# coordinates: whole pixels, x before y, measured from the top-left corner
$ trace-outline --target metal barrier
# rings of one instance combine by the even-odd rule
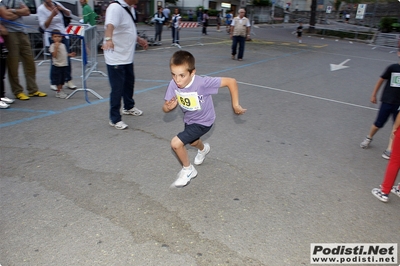
[[[86,82],[89,77],[92,73],[99,73],[104,76],[108,76],[103,72],[98,70],[97,67],[98,63],[97,58],[98,47],[97,28],[96,26],[91,26],[87,24],[81,24],[77,25],[71,24],[66,29],[70,39],[70,51],[76,53],[76,57],[70,59],[81,62],[82,70],[82,87],[77,89],[70,93],[66,99],[68,99],[76,93],[80,91],[84,91],[86,100],[88,103],[87,92],[91,93],[99,99],[104,99],[93,90],[86,87]]]

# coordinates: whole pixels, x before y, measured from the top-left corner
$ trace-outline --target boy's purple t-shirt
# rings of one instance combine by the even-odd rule
[[[183,89],[179,89],[173,79],[170,83],[165,94],[165,100],[169,101],[176,96],[179,105],[184,114],[184,123],[189,124],[200,124],[206,126],[211,126],[214,122],[216,117],[211,94],[217,94],[221,84],[221,77],[203,77],[195,75],[193,82],[189,87]]]

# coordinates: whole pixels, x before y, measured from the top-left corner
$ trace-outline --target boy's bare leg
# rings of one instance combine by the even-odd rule
[[[187,151],[182,141],[176,136],[171,140],[171,148],[173,149],[181,163],[184,167],[189,167],[190,165],[190,163]]]
[[[202,141],[200,140],[202,139],[200,139],[196,141],[191,144],[191,146],[196,148],[201,151],[204,149],[204,145]]]

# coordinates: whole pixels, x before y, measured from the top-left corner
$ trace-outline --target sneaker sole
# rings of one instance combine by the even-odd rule
[[[185,187],[190,184],[191,180],[192,180],[197,177],[197,173],[196,176],[192,177],[186,184],[181,186],[176,186],[174,183],[171,185],[177,188],[181,188]]]

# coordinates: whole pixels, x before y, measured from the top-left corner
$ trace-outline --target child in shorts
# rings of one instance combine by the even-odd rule
[[[65,44],[62,43],[63,36],[59,30],[53,30],[52,34],[52,38],[53,42],[50,46],[49,50],[52,54],[51,77],[52,83],[50,84],[54,84],[57,86],[56,97],[59,98],[64,99],[68,96],[62,89],[65,82],[66,74],[68,70],[68,56],[73,57],[77,54],[74,52],[68,54]]]
[[[222,87],[228,87],[231,97],[232,108],[235,114],[239,115],[244,114],[246,110],[240,106],[239,101],[238,85],[234,78],[222,77],[203,77],[196,75],[195,63],[195,59],[191,53],[182,50],[174,53],[170,61],[170,66],[172,79],[165,93],[165,102],[163,106],[163,111],[167,113],[175,109],[178,105],[184,114],[183,120],[185,125],[184,130],[171,140],[171,146],[183,167],[178,174],[178,179],[172,184],[176,187],[183,187],[187,185],[191,179],[197,177],[197,171],[190,162],[188,154],[185,145],[189,144],[199,150],[194,160],[194,164],[198,165],[202,164],[206,156],[210,151],[210,145],[202,142],[200,138],[210,130],[215,120],[215,112],[212,99],[212,95],[218,93],[218,89]]]

